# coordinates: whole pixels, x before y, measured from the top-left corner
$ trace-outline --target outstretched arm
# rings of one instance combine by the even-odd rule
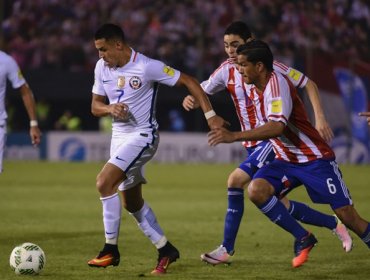
[[[25,107],[29,117],[30,121],[30,132],[29,132],[32,144],[36,147],[41,141],[41,132],[38,126],[37,120],[36,107],[36,106],[33,94],[30,88],[27,83],[25,83],[19,88],[22,98]]]
[[[230,143],[240,141],[249,141],[262,140],[266,140],[280,136],[283,133],[285,126],[282,122],[270,121],[265,124],[254,129],[243,131],[232,132],[224,128],[218,128],[213,130],[208,133],[208,142],[210,146],[215,146],[221,143]]]
[[[320,135],[326,142],[330,142],[332,139],[334,135],[332,130],[329,125],[325,117],[325,115],[323,111],[322,104],[320,99],[318,87],[317,87],[316,83],[309,79],[305,87],[311,103],[313,107],[315,118],[315,127],[318,131]]]

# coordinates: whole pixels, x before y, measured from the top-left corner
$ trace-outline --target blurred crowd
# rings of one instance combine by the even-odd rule
[[[122,26],[131,45],[137,50],[151,57],[160,59],[174,67],[202,78],[211,73],[225,57],[222,40],[225,27],[233,20],[243,20],[249,24],[255,36],[270,43],[276,56],[280,60],[292,65],[296,57],[303,51],[314,49],[333,54],[370,61],[370,1],[366,0],[239,0],[154,0],[39,0],[4,0],[3,20],[1,27],[4,49],[14,57],[23,69],[33,69],[37,68],[58,69],[73,71],[92,71],[98,57],[93,42],[94,30],[104,22],[113,22]]]

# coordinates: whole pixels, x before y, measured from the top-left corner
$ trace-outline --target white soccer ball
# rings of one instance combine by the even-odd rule
[[[21,275],[33,275],[37,274],[42,270],[44,266],[46,261],[46,257],[44,252],[38,245],[31,243],[23,243],[23,244],[16,246],[11,253],[10,258],[10,265],[16,274]]]

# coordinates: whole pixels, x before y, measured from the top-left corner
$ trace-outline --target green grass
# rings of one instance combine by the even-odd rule
[[[328,229],[305,226],[314,232],[319,241],[318,246],[311,252],[309,262],[299,269],[292,269],[290,265],[293,254],[293,237],[273,224],[264,216],[246,199],[245,213],[237,241],[234,261],[231,266],[210,266],[200,262],[199,256],[203,252],[213,249],[221,243],[226,202],[226,180],[230,171],[234,169],[235,165],[171,165],[149,164],[146,169],[146,176],[149,182],[144,188],[144,196],[155,212],[159,221],[167,236],[181,251],[181,259],[172,265],[164,279],[311,279],[370,279],[369,250],[354,233],[355,249],[350,253],[345,255],[338,240]],[[16,276],[9,267],[9,255],[15,245],[28,241],[38,244],[44,249],[47,259],[45,267],[38,279],[64,280],[81,279],[91,280],[118,279],[141,279],[145,277],[151,277],[149,273],[156,263],[156,250],[138,229],[135,222],[126,212],[123,214],[119,244],[121,255],[121,264],[116,268],[96,269],[87,266],[86,261],[96,255],[104,243],[100,201],[95,186],[95,177],[103,163],[5,162],[5,171],[0,177],[0,280],[19,279],[23,276]],[[359,212],[366,219],[370,220],[370,190],[368,184],[369,166],[342,166],[343,173]],[[302,201],[327,213],[332,213],[327,205],[315,205],[311,203],[303,187],[291,192],[290,198]]]

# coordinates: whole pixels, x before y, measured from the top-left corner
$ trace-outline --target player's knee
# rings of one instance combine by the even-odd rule
[[[108,188],[108,182],[107,178],[99,173],[97,176],[96,181],[96,187],[98,191],[101,195],[105,196],[106,193]]]
[[[238,188],[245,189],[248,184],[249,184],[250,180],[250,179],[249,175],[245,174],[241,174],[240,172],[234,172],[229,175],[227,183],[228,188]]]
[[[262,179],[258,179],[256,180],[252,180],[248,187],[248,196],[251,201],[256,205],[260,205],[267,201],[267,199],[272,195],[268,184],[264,183]]]

